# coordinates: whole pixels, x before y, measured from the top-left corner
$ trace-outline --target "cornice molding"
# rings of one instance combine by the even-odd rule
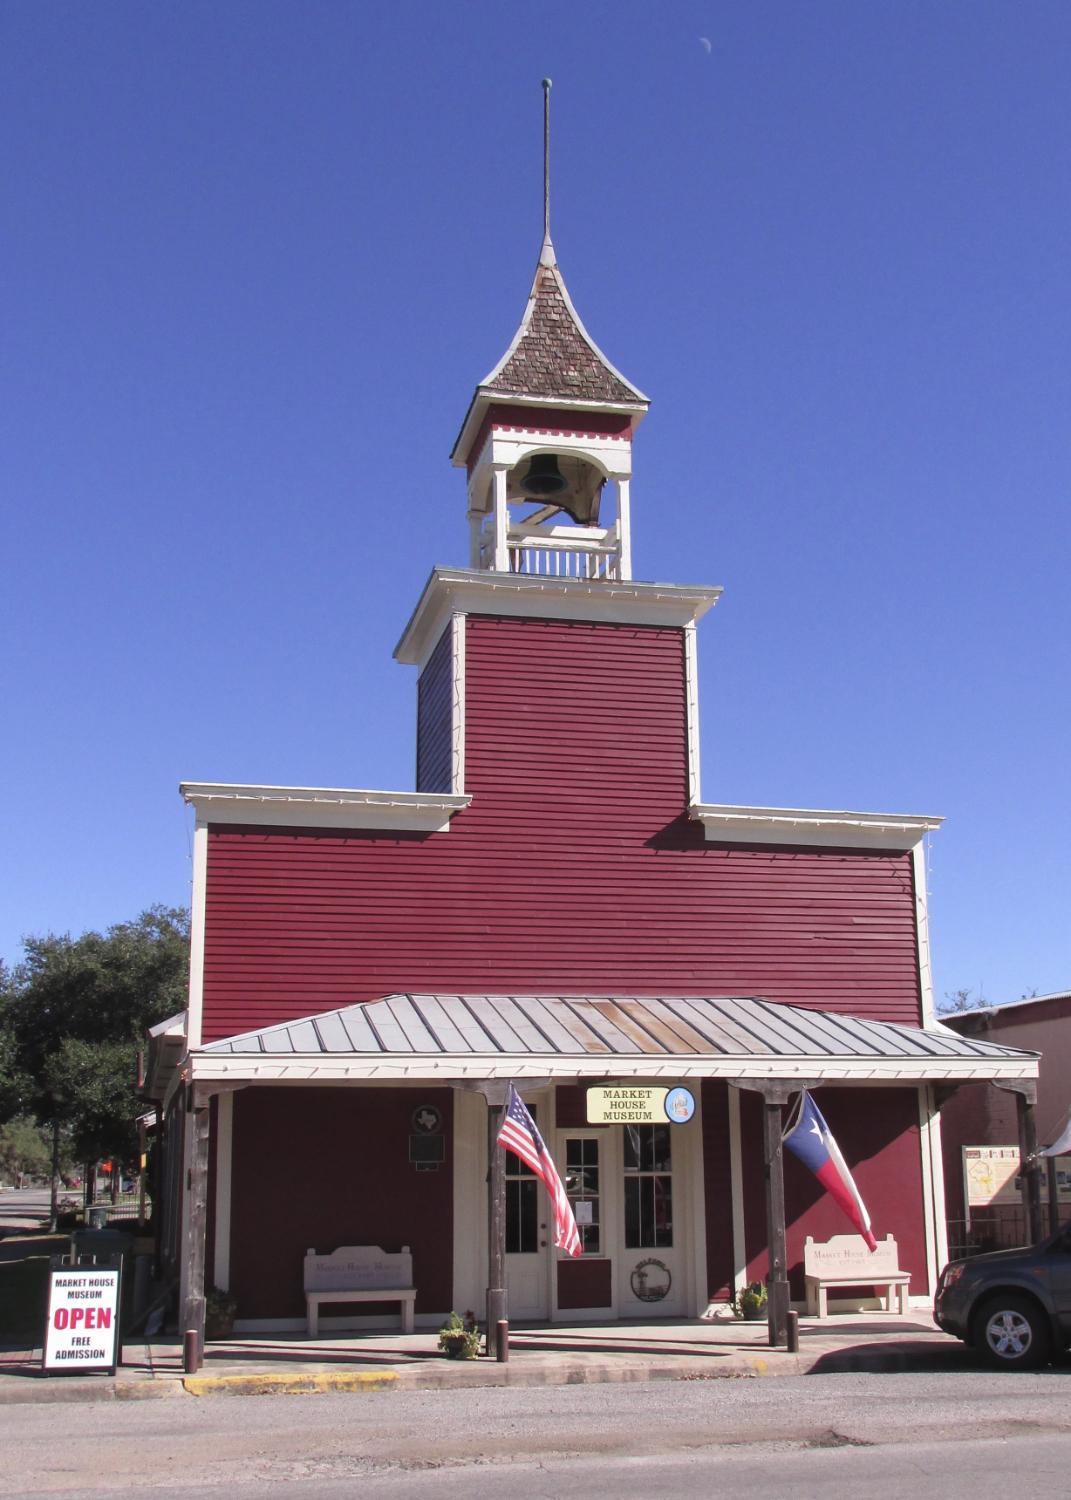
[[[835,847],[854,847],[911,850],[929,833],[940,828],[944,818],[935,816],[785,808],[776,808],[692,803],[688,816],[702,823],[707,841]]]
[[[470,804],[470,796],[356,789],[292,787],[187,782],[179,787],[184,800],[195,808],[199,823],[216,823],[351,829],[369,829],[427,833],[448,832],[451,818]]]
[[[486,572],[481,570],[435,568],[393,654],[397,661],[422,667],[453,614],[481,614],[684,628],[696,621],[716,603],[722,591],[719,587],[558,579],[544,576]]]

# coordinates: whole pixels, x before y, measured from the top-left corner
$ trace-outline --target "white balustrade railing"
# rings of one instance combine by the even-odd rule
[[[510,572],[550,577],[615,580],[618,572],[618,553],[616,547],[604,544],[590,543],[567,545],[560,542],[543,543],[527,539],[508,542]]]
[[[553,578],[616,581],[620,576],[620,551],[615,527],[605,531],[588,528],[555,528],[554,532],[538,532],[535,527],[510,527],[507,537],[508,568],[510,573]],[[479,566],[492,572],[495,568],[494,537],[489,527],[480,535]]]

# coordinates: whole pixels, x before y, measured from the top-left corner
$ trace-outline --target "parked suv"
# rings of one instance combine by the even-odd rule
[[[933,1315],[939,1327],[972,1345],[997,1368],[1035,1368],[1071,1343],[1071,1222],[1036,1246],[985,1253],[969,1259],[950,1262],[940,1275]]]

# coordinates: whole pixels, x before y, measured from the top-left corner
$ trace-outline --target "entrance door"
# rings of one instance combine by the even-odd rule
[[[505,1167],[506,1205],[506,1279],[510,1320],[542,1320],[548,1316],[547,1274],[547,1197],[541,1182],[524,1162],[512,1152],[507,1152]],[[535,1118],[536,1108],[529,1105],[530,1112]]]
[[[685,1312],[689,1301],[686,1285],[686,1220],[683,1214],[686,1176],[680,1162],[675,1175],[674,1145],[682,1156],[681,1127],[667,1124],[621,1126],[623,1231],[618,1284],[618,1309],[621,1316],[642,1317],[680,1316]]]

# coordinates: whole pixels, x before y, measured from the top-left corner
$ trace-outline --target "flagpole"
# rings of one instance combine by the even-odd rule
[[[498,1144],[498,1136],[502,1125],[505,1106],[503,1102],[492,1103],[492,1091],[501,1100],[508,1095],[509,1084],[503,1089],[487,1089],[488,1146],[488,1282],[486,1294],[487,1357],[502,1355],[497,1346],[499,1323],[507,1318],[507,1293],[505,1283],[505,1152]]]

